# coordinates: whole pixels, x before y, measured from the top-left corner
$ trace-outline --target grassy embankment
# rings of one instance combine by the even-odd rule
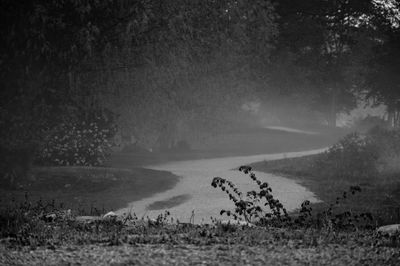
[[[255,170],[282,175],[297,181],[315,193],[323,202],[312,205],[315,212],[326,210],[331,203],[335,203],[337,197],[342,197],[342,193],[348,190],[350,186],[360,186],[363,191],[354,196],[349,195],[347,199],[335,207],[337,211],[370,212],[374,215],[376,224],[400,223],[400,161],[399,150],[396,148],[399,144],[398,132],[392,134],[382,133],[366,135],[370,140],[365,149],[356,146],[359,144],[349,143],[344,145],[355,145],[351,147],[348,146],[334,156],[329,156],[329,152],[324,154],[257,163],[252,165]],[[346,154],[346,149],[351,151]],[[341,167],[345,164],[346,168]]]

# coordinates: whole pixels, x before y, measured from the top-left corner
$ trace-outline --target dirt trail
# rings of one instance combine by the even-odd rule
[[[219,214],[221,209],[231,209],[233,205],[231,201],[227,198],[226,193],[212,187],[211,184],[213,177],[218,176],[231,180],[243,191],[248,191],[256,188],[254,184],[249,177],[236,170],[239,166],[266,160],[271,160],[301,156],[319,153],[325,149],[319,149],[308,151],[233,157],[170,162],[156,165],[150,165],[146,167],[150,169],[168,171],[182,178],[175,187],[169,190],[135,202],[130,203],[128,207],[117,211],[119,214],[133,210],[139,218],[148,216],[154,218],[163,211],[162,207],[168,206],[172,216],[182,222],[189,222],[193,210],[195,215],[195,223],[210,223],[210,217],[221,218]],[[297,183],[293,180],[271,174],[259,172],[255,172],[256,176],[262,181],[268,182],[273,190],[273,195],[277,197],[284,205],[289,212],[295,209],[305,200],[309,200],[316,203],[318,200],[313,193]],[[154,208],[158,205],[160,209]]]

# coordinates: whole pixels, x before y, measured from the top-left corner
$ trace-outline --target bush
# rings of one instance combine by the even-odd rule
[[[89,118],[84,119],[77,121],[71,121],[59,124],[48,137],[40,152],[37,154],[36,163],[43,165],[58,165],[65,166],[69,165],[92,166],[102,165],[111,152],[112,143],[110,141],[116,132],[116,127],[114,126],[112,117],[96,114]]]
[[[380,155],[384,156],[382,155],[396,156],[400,155],[400,130],[398,129],[386,129],[382,127],[373,127],[368,133],[369,138],[373,141],[379,150]]]
[[[357,132],[361,132],[365,133],[374,128],[379,127],[383,129],[384,128],[388,126],[388,122],[383,119],[377,116],[373,116],[369,115],[365,117],[357,119],[354,123],[353,127]]]
[[[272,189],[267,182],[261,182],[252,171],[252,168],[248,166],[241,166],[238,170],[248,175],[257,185],[259,189],[258,191],[249,191],[244,194],[230,181],[220,177],[214,177],[211,185],[215,188],[219,187],[224,192],[228,195],[230,200],[234,203],[235,207],[234,211],[228,210],[220,210],[221,215],[225,214],[232,217],[235,221],[256,222],[267,222],[272,223],[276,222],[282,224],[290,220],[290,219],[286,210],[283,206],[272,194]]]
[[[386,128],[377,126],[369,130],[366,134],[352,133],[346,136],[333,146],[318,159],[316,172],[322,171],[333,178],[367,178],[377,174],[378,170],[389,161],[400,156],[400,130]]]
[[[375,141],[369,136],[363,136],[357,133],[351,133],[343,138],[320,157],[317,164],[320,169],[334,178],[357,178],[370,177],[377,172],[376,164],[379,157],[379,151]]]

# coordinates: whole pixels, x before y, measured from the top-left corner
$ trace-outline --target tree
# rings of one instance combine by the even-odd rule
[[[400,66],[399,56],[400,52],[399,42],[400,40],[399,26],[400,20],[400,3],[397,1],[374,1],[375,9],[374,15],[369,17],[369,24],[374,28],[361,37],[360,45],[355,49],[357,52],[353,54],[354,67],[351,71],[356,83],[356,87],[360,93],[364,96],[364,100],[368,103],[372,102],[373,105],[385,105],[387,110],[389,123],[393,126],[399,126],[399,98],[400,100],[398,70]]]
[[[110,93],[102,98],[105,104],[120,114],[120,124],[123,131],[133,135],[142,144],[149,147],[157,146],[157,139],[163,139],[158,145],[171,146],[182,138],[190,138],[198,134],[208,134],[225,127],[226,121],[233,117],[238,108],[250,90],[246,87],[241,85],[251,78],[251,73],[254,68],[258,68],[267,60],[276,31],[273,8],[268,1],[258,1],[251,4],[246,1],[166,1],[160,2],[150,1],[147,10],[145,24],[136,23],[121,33],[130,38],[118,38],[125,41],[120,49],[113,51],[102,60],[109,63],[106,68],[112,75],[102,75],[110,79],[112,83],[100,82],[115,89],[103,88]],[[170,135],[169,139],[160,135]],[[115,95],[110,95],[111,91],[115,91]]]
[[[305,89],[303,93],[308,94],[313,98],[313,108],[321,111],[327,115],[327,119],[331,125],[336,125],[336,114],[353,108],[356,102],[352,89],[353,81],[348,79],[348,68],[352,67],[351,57],[359,43],[360,36],[364,31],[373,29],[368,22],[368,18],[376,14],[376,9],[373,3],[368,1],[319,1],[277,1],[277,11],[280,16],[278,47],[282,54],[290,53],[298,73],[304,73],[306,78],[301,89]]]
[[[400,78],[399,74],[400,64],[400,32],[398,28],[386,32],[386,37],[384,41],[376,46],[374,52],[374,56],[369,60],[367,68],[364,74],[365,79],[364,88],[367,88],[366,98],[373,100],[375,104],[382,104],[386,105],[390,124],[396,127],[400,127]]]
[[[62,1],[29,1],[23,4],[17,1],[1,1],[1,30],[6,37],[0,46],[0,81],[3,89],[1,93],[1,105],[5,111],[9,112],[6,116],[28,116],[25,121],[39,120],[43,119],[48,122],[60,119],[60,115],[65,114],[66,106],[74,107],[77,95],[91,94],[79,87],[80,91],[74,91],[71,84],[71,73],[110,43],[110,31],[119,25],[124,18],[127,11],[119,11],[125,1],[111,1],[91,2],[66,0]],[[31,119],[31,115],[36,119]]]
[[[119,26],[125,20],[125,12],[129,13],[131,9],[122,9],[127,1],[74,1],[70,0],[56,1],[44,1],[36,0],[23,2],[5,0],[0,3],[1,30],[4,37],[0,45],[0,84],[2,88],[0,95],[0,150],[5,166],[0,169],[2,174],[13,171],[17,177],[23,177],[35,154],[46,139],[61,124],[73,119],[78,120],[81,113],[87,111],[91,113],[96,112],[97,107],[87,108],[87,105],[77,101],[77,96],[82,96],[86,99],[92,98],[91,93],[80,88],[83,93],[76,94],[71,85],[71,73],[92,57],[106,45],[111,42],[102,41],[110,37],[110,31]],[[22,167],[25,171],[18,171]],[[16,158],[25,158],[23,161]]]
[[[7,0],[1,2],[2,33],[7,37],[0,47],[0,83],[4,89],[1,93],[1,125],[19,125],[15,127],[4,127],[1,136],[16,136],[13,142],[4,137],[1,145],[6,146],[10,143],[43,143],[62,124],[87,119],[97,113],[111,110],[119,116],[120,125],[148,146],[152,146],[167,122],[173,139],[180,138],[195,124],[193,131],[200,128],[204,131],[213,129],[228,117],[234,117],[233,111],[249,90],[239,85],[250,78],[252,68],[257,68],[267,60],[276,31],[274,10],[269,1],[260,0],[252,3],[234,0],[216,1],[158,1],[148,0],[128,1],[124,0],[90,1],[76,1],[72,0],[52,1],[33,0],[23,4]],[[20,136],[14,132],[26,132],[25,137]]]

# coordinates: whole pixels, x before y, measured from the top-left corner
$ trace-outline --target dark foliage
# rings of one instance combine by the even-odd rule
[[[349,197],[362,191],[359,186],[351,186],[348,191],[344,191],[336,200],[334,203],[330,204],[328,209],[315,213],[312,209],[310,201],[306,200],[301,205],[298,213],[289,214],[281,203],[272,194],[272,190],[266,182],[264,183],[257,179],[250,166],[241,166],[239,170],[248,175],[256,183],[260,190],[258,192],[254,191],[247,192],[245,198],[243,195],[231,181],[218,177],[214,177],[211,185],[215,188],[219,187],[224,192],[226,192],[230,200],[234,203],[235,207],[234,211],[228,210],[221,210],[220,214],[230,216],[235,220],[239,221],[244,220],[249,223],[254,223],[258,225],[270,227],[270,226],[281,227],[308,227],[325,228],[337,230],[360,228],[372,228],[374,219],[371,213],[365,212],[360,213],[356,212],[335,210]]]
[[[92,114],[68,120],[56,126],[43,142],[41,149],[37,152],[36,159],[36,163],[42,165],[71,165],[94,166],[102,165],[111,153],[112,139],[116,132],[115,118],[113,114],[109,112],[92,112]]]

